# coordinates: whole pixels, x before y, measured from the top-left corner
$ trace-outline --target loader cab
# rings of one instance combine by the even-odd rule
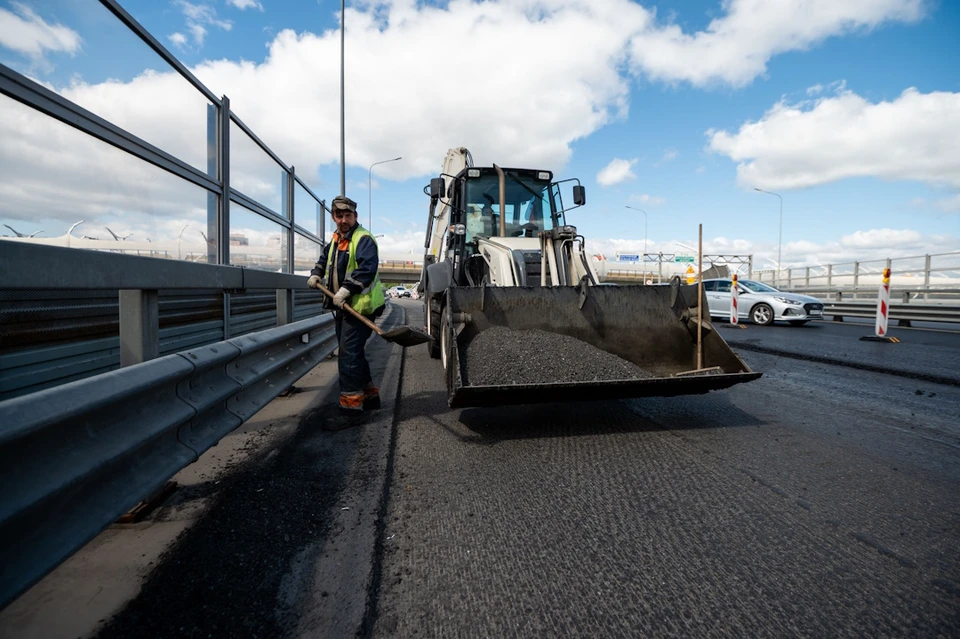
[[[520,169],[504,169],[506,177],[505,185],[506,202],[503,208],[504,219],[504,236],[509,237],[536,237],[538,232],[563,224],[562,213],[558,218],[550,172]],[[479,168],[471,167],[461,172],[456,183],[457,187],[453,199],[454,223],[464,224],[463,240],[468,252],[475,250],[476,240],[482,236],[491,237],[500,236],[499,178],[494,168]]]
[[[451,203],[451,220],[447,237],[447,257],[452,260],[454,281],[459,285],[476,286],[485,284],[487,271],[480,247],[481,239],[501,237],[500,179],[493,167],[471,167],[459,172],[448,193]],[[526,238],[536,240],[539,233],[563,224],[562,210],[557,206],[557,191],[552,182],[552,172],[524,169],[503,169],[505,176],[505,198],[502,237],[507,238]]]

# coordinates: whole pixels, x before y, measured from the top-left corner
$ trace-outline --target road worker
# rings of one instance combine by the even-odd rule
[[[333,299],[325,297],[324,308],[334,308],[336,330],[339,346],[339,416],[323,426],[329,430],[338,430],[358,424],[364,411],[380,408],[381,404],[378,388],[374,385],[364,348],[373,330],[342,308],[348,303],[353,309],[372,320],[383,312],[385,302],[383,290],[378,275],[379,258],[377,244],[372,234],[358,223],[356,202],[342,195],[333,199],[330,211],[336,229],[329,244],[322,251],[308,280],[308,286],[313,287],[322,282],[334,295]]]

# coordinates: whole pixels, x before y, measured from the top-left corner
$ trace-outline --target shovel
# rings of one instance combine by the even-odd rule
[[[355,310],[347,303],[344,302],[343,309],[365,324],[381,337],[388,341],[398,344],[403,347],[408,347],[432,341],[432,338],[423,331],[409,326],[403,326],[384,332],[373,322],[368,318]],[[334,298],[334,294],[322,284],[317,284],[316,288],[332,299]]]

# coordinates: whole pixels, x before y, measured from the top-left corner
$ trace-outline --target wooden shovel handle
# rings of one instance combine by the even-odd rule
[[[382,331],[374,322],[351,307],[348,303],[344,303],[342,308],[351,314],[370,328],[379,335],[382,335]],[[322,284],[318,283],[315,287],[332,299],[334,298],[334,294]]]

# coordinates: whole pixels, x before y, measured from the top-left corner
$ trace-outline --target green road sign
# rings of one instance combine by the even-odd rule
[[[692,256],[681,256],[677,255],[679,256],[675,256],[674,261],[679,263],[680,262],[695,262],[695,258]]]

